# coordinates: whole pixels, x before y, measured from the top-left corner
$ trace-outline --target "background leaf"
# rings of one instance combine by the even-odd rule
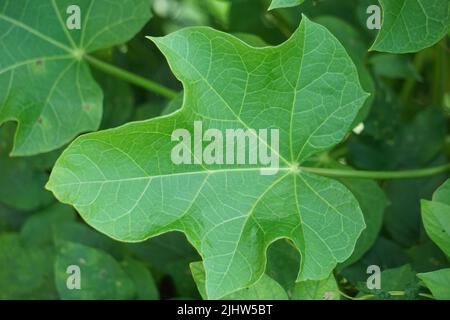
[[[0,86],[8,89],[0,91],[0,123],[13,120],[18,123],[12,155],[30,155],[50,151],[62,146],[82,132],[96,130],[101,121],[103,96],[99,87],[93,79],[83,55],[99,49],[119,44],[131,38],[150,18],[150,0],[127,0],[112,4],[105,0],[92,1],[84,0],[76,2],[82,13],[82,25],[80,30],[68,30],[65,25],[66,10],[73,3],[68,0],[59,1],[53,0],[39,1],[19,0],[17,1],[5,1],[0,7],[0,30],[2,58],[0,65]],[[26,41],[28,49],[23,46]]]
[[[419,0],[401,0],[397,1],[379,0],[381,4],[383,12],[383,21],[381,29],[371,49],[384,52],[399,53],[415,52],[431,46],[437,42],[445,36],[449,29],[450,23],[450,0],[437,1]]]

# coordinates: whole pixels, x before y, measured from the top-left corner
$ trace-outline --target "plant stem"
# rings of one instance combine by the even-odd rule
[[[177,92],[163,86],[150,80],[137,75],[107,63],[89,55],[85,55],[84,58],[93,66],[97,68],[102,71],[112,75],[138,86],[151,91],[158,94],[170,99],[174,98],[177,94]]]
[[[332,177],[355,178],[369,179],[384,180],[399,179],[416,178],[430,176],[450,171],[450,163],[445,165],[428,168],[412,170],[396,171],[369,171],[349,170],[345,170],[325,168],[301,167],[300,168],[301,171],[312,173],[324,176]]]
[[[404,105],[407,106],[408,104],[409,99],[414,90],[417,81],[414,79],[407,79],[401,91],[400,98]],[[421,74],[426,60],[427,60],[429,56],[429,52],[427,49],[416,54],[414,62],[414,65],[418,73]]]
[[[362,296],[358,297],[352,297],[348,295],[341,291],[339,291],[340,294],[347,299],[352,300],[369,300],[375,298],[376,296],[372,294]],[[404,296],[407,294],[403,291],[389,291],[388,293],[392,296]],[[430,299],[435,299],[432,295],[424,293],[418,293],[418,296],[424,297]]]

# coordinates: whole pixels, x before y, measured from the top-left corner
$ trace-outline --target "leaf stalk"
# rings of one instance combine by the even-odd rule
[[[170,99],[174,98],[177,94],[177,92],[150,80],[137,75],[100,60],[94,57],[89,55],[85,55],[84,58],[94,67],[106,73],[110,74],[123,80],[150,91]]]

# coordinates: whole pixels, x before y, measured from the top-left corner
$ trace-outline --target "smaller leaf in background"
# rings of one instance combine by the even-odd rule
[[[367,267],[371,265],[377,265],[383,270],[399,267],[404,265],[409,262],[408,258],[403,249],[399,245],[392,241],[381,237],[379,237],[371,249],[358,261],[350,266],[343,269],[340,273],[343,276],[352,283],[356,283],[360,281],[366,281],[368,276],[367,271]]]
[[[10,123],[0,126],[0,202],[17,209],[24,210],[32,210],[49,204],[53,199],[52,194],[45,190],[44,186],[49,176],[48,172],[59,153],[55,152],[47,154],[26,158],[10,157],[9,154],[12,148],[14,132],[14,126]]]
[[[442,300],[450,300],[450,270],[449,268],[443,269],[431,272],[417,274],[418,277],[424,282],[426,286],[432,293],[435,299]]]
[[[406,252],[411,262],[411,266],[418,272],[426,272],[444,268],[449,266],[449,262],[446,256],[431,240],[427,239],[426,242],[409,248]]]
[[[56,289],[54,287],[52,279],[54,255],[51,249],[36,247],[30,248],[23,244],[18,234],[14,233],[0,234],[0,299],[53,299],[57,297]]]
[[[446,35],[449,29],[450,23],[450,0],[444,0],[433,1],[427,0],[399,0],[395,1],[387,0],[379,0],[383,11],[383,21],[381,29],[371,49],[372,50],[395,53],[401,53],[416,52],[431,46],[436,43]]]
[[[370,64],[377,75],[392,79],[412,79],[418,81],[422,81],[422,77],[418,72],[411,61],[408,57],[403,55],[385,54],[374,54],[369,60]]]
[[[5,231],[18,231],[27,220],[31,214],[30,212],[26,212],[15,209],[5,206],[0,203],[0,224],[3,224]]]
[[[305,1],[303,0],[272,0],[272,1],[268,10],[271,10],[279,8],[293,7],[301,4]]]
[[[134,256],[144,262],[149,264],[153,273],[158,273],[163,276],[170,276],[172,284],[175,286],[177,296],[198,298],[198,292],[189,268],[189,263],[199,260],[200,256],[189,243],[183,234],[176,232],[172,232],[148,240],[144,242],[127,244],[126,247]]]
[[[332,273],[328,278],[323,280],[317,281],[304,281],[296,283],[292,295],[292,299],[297,300],[340,300],[340,294],[338,286],[335,278]]]
[[[132,280],[136,289],[136,298],[139,300],[155,300],[159,299],[159,294],[158,289],[152,276],[149,269],[147,268],[145,264],[137,260],[129,258],[122,262],[122,266],[127,274]]]
[[[71,2],[67,0],[62,1],[4,1],[0,10],[0,37],[2,41],[0,67],[0,86],[8,89],[0,91],[0,124],[13,120],[19,123],[17,127],[13,151],[14,155],[32,155],[57,149],[70,141],[79,134],[86,131],[97,130],[100,123],[102,111],[102,91],[92,77],[85,55],[100,49],[110,47],[127,41],[143,27],[151,17],[150,0],[124,0],[116,2],[112,6],[111,1],[103,0],[90,1],[86,0],[77,0],[77,5],[84,14],[81,30],[68,31],[63,19]],[[23,50],[24,39],[33,44]],[[39,17],[34,16],[39,11]]]
[[[125,245],[98,232],[86,224],[72,221],[65,221],[60,223],[59,223],[57,227],[53,229],[53,236],[56,247],[57,246],[65,242],[71,242],[80,244],[107,252],[117,259],[122,258]]]
[[[294,286],[297,278],[301,257],[299,252],[288,239],[280,239],[272,244],[268,249],[267,254],[266,274],[282,285],[288,294],[291,295]]]
[[[360,290],[359,296],[367,294],[374,294],[376,298],[385,299],[413,299],[417,296],[419,285],[417,277],[416,279],[416,274],[413,270],[410,265],[406,264],[406,265],[396,268],[384,270],[381,273],[381,289],[368,289],[366,282],[360,282],[357,286]],[[400,296],[391,296],[388,292],[390,291],[404,291],[406,295]]]
[[[428,235],[439,247],[446,255],[450,257],[450,180],[447,180],[441,187],[437,189],[433,196],[433,201],[423,200],[421,202],[423,224]]]
[[[53,245],[53,234],[54,230],[58,229],[63,222],[75,221],[75,212],[73,208],[59,203],[57,203],[39,212],[34,213],[30,217],[24,224],[20,232],[20,234],[22,241],[31,247],[40,247]]]
[[[247,288],[243,288],[222,298],[226,300],[287,300],[288,296],[282,286],[266,274],[263,274],[261,278],[254,284]],[[205,280],[205,274],[203,264],[202,262],[192,262],[190,266],[191,271],[200,293],[203,299],[206,299]]]
[[[56,258],[55,267],[55,283],[61,299],[81,299],[85,300],[120,299],[130,299],[134,297],[136,292],[135,287],[133,282],[120,265],[113,257],[103,251],[91,248],[83,245],[67,242],[59,247],[59,251]],[[66,272],[68,267],[76,265],[80,268],[80,281],[81,288],[70,290],[67,286],[67,279],[71,275]]]

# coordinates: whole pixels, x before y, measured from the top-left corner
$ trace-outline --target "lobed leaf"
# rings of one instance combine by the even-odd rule
[[[308,158],[337,144],[346,134],[367,96],[359,83],[356,68],[340,43],[323,27],[304,17],[299,28],[288,41],[277,47],[253,48],[232,36],[204,27],[187,28],[164,37],[152,39],[166,57],[177,78],[183,82],[185,95],[182,109],[167,116],[147,121],[132,123],[119,128],[86,135],[77,139],[58,160],[47,186],[61,202],[72,204],[90,225],[113,238],[123,241],[136,242],[173,230],[182,231],[202,257],[206,275],[206,293],[209,299],[217,299],[255,283],[264,274],[267,247],[279,238],[290,238],[303,256],[297,281],[326,279],[336,264],[347,259],[353,251],[355,243],[365,226],[357,200],[343,185],[334,180],[308,173],[301,166]],[[275,175],[261,175],[260,165],[174,165],[171,160],[171,133],[178,128],[185,128],[192,134],[194,120],[202,120],[203,128],[234,129],[280,128],[279,169]]]

